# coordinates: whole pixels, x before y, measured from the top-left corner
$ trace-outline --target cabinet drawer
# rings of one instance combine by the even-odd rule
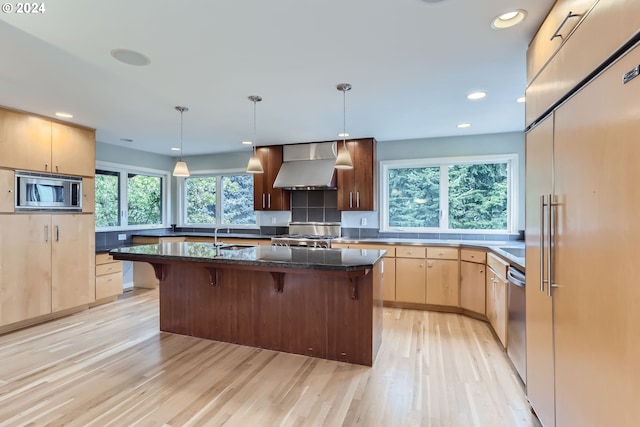
[[[487,254],[487,264],[490,268],[494,270],[494,272],[504,280],[506,280],[509,263],[506,262],[493,254]]]
[[[466,261],[483,264],[486,263],[486,252],[478,250],[461,249],[460,257],[462,261]]]
[[[95,292],[96,296],[96,300],[117,295],[122,294],[123,290],[123,280],[121,272],[114,273],[96,277],[96,287]]]
[[[394,246],[386,245],[361,244],[352,244],[348,248],[355,249],[364,249],[383,250],[387,251],[384,258],[394,258],[396,255],[396,249]]]
[[[427,258],[434,259],[445,259],[458,260],[458,248],[438,247],[428,247],[427,250]]]
[[[122,263],[119,261],[104,264],[96,265],[96,276],[100,276],[115,273],[122,273]]]
[[[96,265],[104,264],[114,262],[114,260],[112,256],[108,253],[98,253],[100,254],[96,254]]]
[[[397,246],[396,249],[396,257],[401,258],[425,258],[426,251],[426,247],[414,246]]]

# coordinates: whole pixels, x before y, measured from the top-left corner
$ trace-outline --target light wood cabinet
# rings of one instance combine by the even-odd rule
[[[13,170],[5,169],[0,169],[0,213],[10,213],[14,212],[15,206],[15,173]]]
[[[458,260],[444,259],[427,259],[426,280],[426,303],[429,304],[455,307],[459,307],[459,267]]]
[[[467,310],[483,315],[485,315],[486,301],[486,272],[486,264],[466,261],[461,261],[460,266],[460,307]]]
[[[365,250],[369,249],[376,250],[382,250],[386,251],[383,262],[383,301],[396,301],[396,262],[395,258],[396,254],[396,247],[388,245],[364,244],[337,244],[332,244],[332,248],[345,248]]]
[[[95,287],[96,301],[109,298],[113,299],[124,292],[123,291],[122,262],[114,260],[112,256],[107,253],[96,254],[96,278]]]
[[[621,77],[640,65],[640,48],[635,47],[555,111],[554,142],[554,182],[557,205],[552,212],[556,219],[553,235],[553,287],[556,409],[557,426],[578,425],[632,426],[637,424],[636,406],[639,394],[640,361],[640,311],[636,307],[640,299],[638,255],[640,200],[637,183],[638,160],[640,156],[640,110],[638,106],[640,76],[624,84]],[[627,11],[621,11],[619,19],[624,20]],[[588,388],[583,384],[586,377],[589,382]]]
[[[2,256],[0,260],[0,326],[6,325],[51,313],[51,244],[49,232],[51,225],[51,219],[49,215],[0,215],[0,252]]]
[[[51,235],[52,247],[51,251],[52,267],[52,311],[55,312],[94,302],[95,298],[95,227],[93,215],[75,214],[51,215]]]
[[[337,209],[343,211],[373,211],[375,203],[374,185],[375,145],[375,139],[371,138],[352,140],[346,141],[347,148],[351,156],[353,164],[353,169],[337,169]],[[338,141],[338,149],[342,149],[342,143]]]
[[[51,121],[24,113],[4,109],[0,109],[0,166],[18,169],[92,177],[95,173],[95,131],[90,129],[77,127]]]
[[[260,210],[264,211],[275,210],[290,210],[290,191],[272,187],[283,162],[283,146],[265,146],[256,148],[256,155],[260,160],[264,170],[263,174],[254,174],[254,210]]]
[[[548,252],[544,251],[542,265],[540,259],[540,237],[548,241],[547,227],[542,225],[541,208],[541,197],[552,193],[552,178],[554,118],[553,113],[526,134],[526,225],[525,229],[527,273],[526,278],[526,308],[527,394],[530,402],[544,426],[555,426],[555,416],[553,325],[553,310],[552,297],[548,295],[546,283],[540,289],[540,283],[547,275],[547,258]],[[547,224],[548,218],[546,213],[544,219]]]
[[[21,214],[19,215],[2,215],[0,226],[0,248],[3,254],[0,263],[0,299],[2,303],[0,310],[0,324],[5,325],[39,316],[91,303],[95,298],[95,245],[94,240],[95,232],[93,216],[77,214],[50,215],[44,214]]]
[[[527,83],[531,83],[540,71],[568,38],[584,17],[596,0],[558,0],[553,6],[531,42],[527,51]]]
[[[487,265],[488,269],[486,287],[486,315],[496,334],[506,349],[508,339],[507,332],[508,310],[508,283],[507,279],[508,275],[509,264],[500,258],[493,254],[487,254]]]
[[[82,181],[82,188],[83,192],[82,197],[82,213],[93,213],[95,210],[95,178],[88,178],[84,177]]]
[[[400,258],[396,257],[396,301],[402,302],[426,304],[426,270],[425,265],[427,261],[423,258]]]
[[[51,122],[42,118],[11,110],[0,109],[0,166],[18,169],[51,172]]]

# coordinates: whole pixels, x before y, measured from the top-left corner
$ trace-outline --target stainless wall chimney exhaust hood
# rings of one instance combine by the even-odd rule
[[[291,190],[309,190],[332,189],[336,188],[334,164],[335,165],[337,142],[332,142],[286,145],[283,148],[283,163],[274,182],[274,187]]]

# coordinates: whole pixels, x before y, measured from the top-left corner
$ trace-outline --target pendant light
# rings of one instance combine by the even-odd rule
[[[352,85],[348,83],[342,83],[337,85],[337,89],[343,92],[343,132],[338,135],[343,137],[343,141],[342,148],[339,152],[336,159],[335,166],[333,166],[337,169],[353,169],[353,163],[349,152],[346,147],[346,138],[348,135],[346,132],[346,92],[352,89]]]
[[[256,136],[256,103],[262,101],[262,97],[258,96],[249,96],[248,99],[254,103],[253,126],[254,137],[253,138],[253,154],[248,163],[247,167],[246,172],[252,174],[261,174],[265,172],[259,158],[257,157],[256,150],[257,139]]]
[[[180,143],[180,160],[176,164],[173,171],[173,176],[180,177],[189,177],[190,175],[186,162],[184,162],[182,157],[183,149],[183,112],[190,110],[186,107],[182,106],[176,106],[175,109],[180,112],[181,120]]]

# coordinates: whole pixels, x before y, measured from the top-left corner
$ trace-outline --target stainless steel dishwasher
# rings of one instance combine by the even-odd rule
[[[526,310],[525,297],[525,274],[514,267],[510,266],[508,272],[508,315],[507,334],[508,338],[507,349],[507,353],[523,382],[526,384],[526,348],[525,325]]]

